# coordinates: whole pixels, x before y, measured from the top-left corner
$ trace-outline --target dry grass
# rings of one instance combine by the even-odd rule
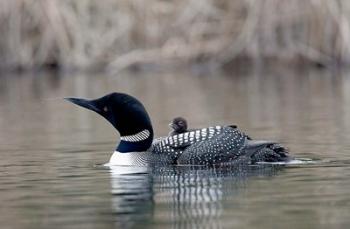
[[[336,62],[350,63],[350,1],[344,0],[183,0],[176,1],[164,0],[106,0],[102,1],[84,0],[5,0],[0,2],[0,49],[1,67],[14,68],[30,68],[36,66],[55,64],[64,68],[104,68],[114,70],[119,70],[138,63],[157,63],[161,61],[174,62],[180,61],[185,63],[205,59],[222,65],[242,56],[253,59],[272,58],[288,61],[306,60],[325,65]]]

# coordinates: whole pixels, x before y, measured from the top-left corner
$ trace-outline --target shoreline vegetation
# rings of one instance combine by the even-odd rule
[[[40,67],[47,67],[63,69],[74,69],[118,71],[139,65],[149,64],[172,65],[205,62],[212,63],[216,66],[223,66],[243,59],[254,62],[268,60],[289,64],[301,64],[321,66],[346,65],[350,62],[350,0],[296,0],[292,1],[282,0],[182,0],[178,1],[162,0],[141,1],[137,0],[110,0],[98,1],[86,0],[82,1],[68,0],[12,0],[10,1],[0,1],[0,69],[25,70]]]

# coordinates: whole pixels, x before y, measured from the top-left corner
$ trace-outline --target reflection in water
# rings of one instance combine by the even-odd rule
[[[146,167],[110,166],[111,184],[111,192],[113,196],[111,201],[112,203],[112,211],[116,218],[116,224],[117,228],[131,228],[138,224],[146,223],[148,220],[152,218],[154,205],[153,200],[152,178]]]
[[[138,167],[130,167],[110,166],[112,202],[113,212],[116,216],[117,225],[129,228],[139,225],[147,224],[151,225],[155,221],[167,224],[171,223],[172,228],[223,228],[222,217],[225,191],[231,195],[245,188],[245,182],[248,177],[255,176],[268,176],[275,175],[280,169],[280,167],[266,166],[235,168],[210,168],[196,167],[154,168],[150,170],[146,168]],[[225,184],[225,178],[233,179],[236,181]]]
[[[157,195],[156,202],[160,205],[166,204],[169,209],[168,215],[163,215],[163,220],[170,222],[172,222],[172,228],[217,228],[221,226],[220,219],[219,221],[222,209],[222,177],[217,176],[215,170],[203,170],[203,168],[192,168],[179,167],[172,169],[165,169],[162,171],[157,171],[155,176],[157,180],[154,190],[156,190]]]
[[[217,228],[221,227],[220,218],[222,207],[221,203],[222,199],[222,178],[217,176],[214,170],[209,174],[204,174],[199,171],[193,170],[191,171],[181,171],[173,176],[169,174],[171,179],[167,181],[162,176],[161,186],[165,185],[165,187],[161,187],[161,190],[170,191],[167,195],[172,196],[173,201],[171,204],[173,208],[172,220],[176,221],[174,228],[193,228],[197,227],[202,228]]]

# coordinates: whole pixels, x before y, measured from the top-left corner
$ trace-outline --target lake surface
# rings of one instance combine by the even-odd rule
[[[14,74],[1,74],[0,80],[0,224],[2,229],[15,228],[221,228],[349,228],[350,220],[350,73],[324,70],[303,70],[293,71],[286,69],[233,71],[229,73],[204,73],[193,69],[175,72],[127,73],[110,76],[98,74],[67,73],[63,75],[50,73]],[[315,161],[311,164],[280,166],[254,166],[247,168],[225,168],[207,169],[195,167],[135,168],[120,167],[110,168],[102,166],[109,158],[120,137],[110,124],[96,114],[66,102],[62,98],[71,96],[95,98],[113,91],[126,92],[139,98],[150,113],[157,136],[168,135],[168,122],[177,115],[188,118],[190,128],[202,127],[218,124],[236,124],[253,138],[281,141],[296,158],[310,158]]]

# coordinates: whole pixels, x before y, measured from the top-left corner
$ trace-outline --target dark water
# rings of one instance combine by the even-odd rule
[[[192,71],[181,71],[173,73],[123,74],[117,76],[69,74],[63,76],[46,73],[26,75],[0,75],[0,224],[2,229],[11,228],[350,228],[350,73],[309,70],[295,72],[285,70],[237,72],[226,74],[196,74]],[[112,127],[98,115],[63,101],[63,97],[74,96],[95,98],[112,91],[127,92],[141,99],[151,115],[157,136],[168,134],[167,124],[174,116],[183,116],[189,119],[190,127],[202,127],[215,124],[236,124],[254,138],[278,140],[288,147],[297,158],[313,158],[317,163],[282,167],[262,166],[247,168],[226,168],[208,169],[181,167],[169,168],[107,168],[100,165],[109,159],[119,137]]]

